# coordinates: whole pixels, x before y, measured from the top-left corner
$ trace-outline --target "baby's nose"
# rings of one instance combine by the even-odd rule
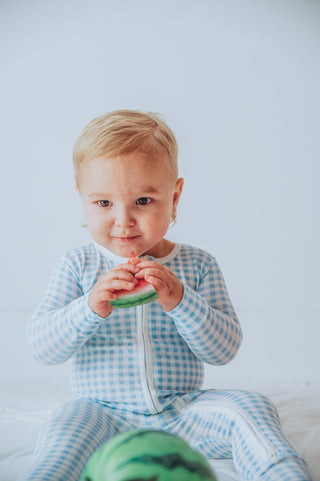
[[[118,226],[131,226],[135,224],[135,220],[130,209],[122,208],[118,208],[115,214],[115,224]]]

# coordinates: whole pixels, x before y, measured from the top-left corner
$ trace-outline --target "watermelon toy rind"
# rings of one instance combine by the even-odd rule
[[[111,306],[117,308],[127,308],[134,307],[138,305],[146,304],[155,300],[159,297],[155,289],[150,284],[145,281],[139,281],[138,283],[132,291],[122,291],[118,298],[110,302]]]
[[[119,434],[97,449],[89,460],[81,477],[81,481],[135,481],[139,480],[166,481],[218,481],[207,459],[200,453],[192,448],[189,444],[179,437],[164,431],[148,429],[137,429]]]

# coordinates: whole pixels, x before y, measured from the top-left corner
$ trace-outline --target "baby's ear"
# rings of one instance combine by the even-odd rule
[[[183,188],[184,183],[184,179],[179,177],[176,183],[175,189],[173,197],[173,203],[177,205],[179,201]]]

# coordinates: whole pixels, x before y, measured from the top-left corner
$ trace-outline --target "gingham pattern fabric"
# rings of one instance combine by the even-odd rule
[[[209,459],[224,459],[233,457],[239,476],[239,480],[290,481],[311,481],[307,468],[303,460],[298,457],[281,432],[278,416],[276,410],[270,401],[260,394],[243,391],[219,391],[210,390],[185,394],[178,398],[160,414],[145,415],[124,410],[115,410],[96,402],[85,400],[70,401],[57,410],[41,431],[31,465],[19,481],[78,481],[85,464],[92,453],[110,438],[123,431],[138,428],[147,428],[162,429],[181,436]]]
[[[107,319],[102,319],[89,309],[88,296],[99,276],[128,259],[116,256],[94,242],[89,245],[70,252],[60,262],[52,277],[45,298],[28,324],[28,338],[30,349],[36,359],[47,365],[59,364],[72,357],[71,390],[76,397],[97,400],[111,407],[124,407],[129,410],[146,414],[160,412],[181,393],[200,389],[203,379],[203,361],[216,365],[228,363],[236,354],[242,339],[240,326],[228,295],[222,274],[214,258],[204,251],[185,245],[176,245],[169,256],[156,260],[164,264],[175,273],[184,285],[184,295],[180,304],[167,314],[158,302],[127,309],[115,309]]]
[[[175,272],[184,285],[184,296],[180,304],[167,315],[157,302],[134,308],[115,311],[105,320],[93,313],[88,306],[88,296],[98,277],[117,264],[127,262],[95,243],[70,252],[62,259],[53,275],[45,298],[28,324],[28,338],[31,351],[38,360],[49,365],[59,364],[72,357],[71,388],[77,399],[64,405],[56,411],[41,431],[31,465],[20,481],[77,481],[86,462],[96,448],[118,433],[130,429],[146,427],[166,430],[182,437],[209,458],[233,458],[241,479],[273,481],[311,481],[307,469],[282,434],[277,413],[271,402],[259,394],[240,391],[199,390],[203,380],[203,361],[217,365],[229,362],[236,354],[241,342],[241,330],[228,295],[221,272],[214,258],[203,251],[186,245],[177,245],[169,256],[157,260]]]

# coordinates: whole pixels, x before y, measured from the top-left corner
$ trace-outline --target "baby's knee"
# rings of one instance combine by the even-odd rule
[[[56,437],[62,437],[64,438],[69,436],[78,437],[80,433],[86,433],[89,437],[92,433],[97,436],[106,434],[110,437],[117,433],[116,422],[105,408],[97,403],[87,400],[79,399],[77,400],[72,400],[65,403],[54,411],[44,427],[43,431],[55,434]]]
[[[267,421],[271,418],[278,423],[279,421],[279,417],[276,406],[274,404],[267,396],[258,392],[241,391],[242,395],[241,403],[242,407],[246,409],[257,415],[259,419]]]

